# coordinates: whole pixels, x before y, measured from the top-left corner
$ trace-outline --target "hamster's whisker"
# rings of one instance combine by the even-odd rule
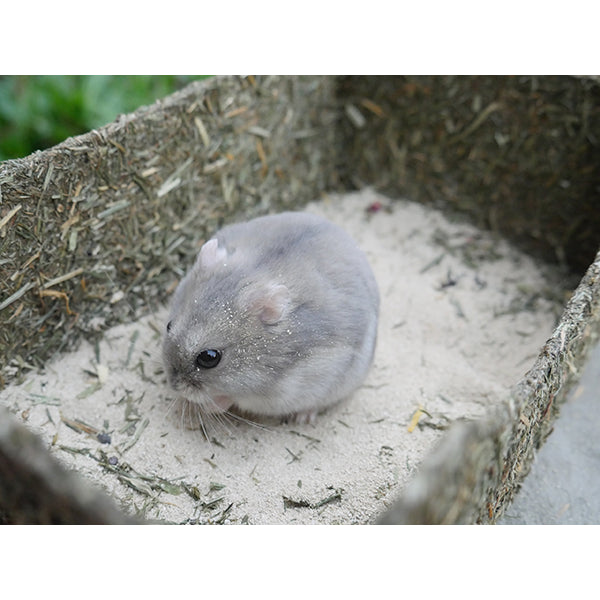
[[[215,407],[218,410],[207,412],[207,413],[214,422],[224,429],[229,436],[232,434],[230,429],[227,425],[226,418],[224,418],[225,413],[222,412],[211,397],[210,401]]]
[[[185,429],[186,418],[187,419],[188,419],[187,414],[189,410],[188,406],[188,402],[184,401],[181,401],[181,403],[179,407],[179,425],[180,429]]]
[[[163,417],[163,424],[169,416],[174,407],[178,402],[177,398],[170,399],[172,398],[167,398],[168,402],[168,405],[165,413]]]
[[[193,429],[198,429],[198,427],[194,424],[197,423],[205,438],[210,444],[210,437],[207,430],[208,424],[203,418],[203,412],[201,409],[201,407],[194,403],[188,401],[188,408],[187,406],[188,414],[188,420],[191,424]]]
[[[233,420],[237,420],[238,421],[257,428],[267,431],[271,431],[271,429],[265,425],[257,422],[250,419],[247,419],[237,414],[233,413],[229,411],[226,411],[226,415]]]

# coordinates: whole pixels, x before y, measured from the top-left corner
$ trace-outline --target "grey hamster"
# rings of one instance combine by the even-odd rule
[[[184,277],[175,291],[163,342],[163,357],[169,383],[181,395],[210,413],[225,411],[233,407],[250,414],[313,421],[317,413],[348,396],[363,382],[372,362],[377,334],[379,294],[375,278],[365,255],[344,230],[323,218],[306,212],[287,212],[226,226],[202,246],[193,268]]]

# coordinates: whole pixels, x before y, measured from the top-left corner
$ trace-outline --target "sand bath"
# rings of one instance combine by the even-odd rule
[[[382,293],[379,333],[374,365],[363,387],[347,400],[320,416],[314,426],[263,422],[259,426],[237,420],[207,424],[209,442],[200,429],[189,429],[165,382],[160,359],[160,340],[167,309],[139,321],[108,330],[98,346],[83,343],[77,352],[60,356],[38,374],[1,392],[0,401],[44,440],[55,457],[107,491],[125,511],[147,519],[177,523],[322,524],[372,522],[395,498],[446,429],[456,420],[477,418],[505,398],[511,386],[524,374],[552,330],[565,301],[561,272],[537,262],[493,236],[462,222],[450,222],[445,214],[408,201],[392,201],[369,190],[342,196],[329,196],[306,207],[344,227],[367,253]]]

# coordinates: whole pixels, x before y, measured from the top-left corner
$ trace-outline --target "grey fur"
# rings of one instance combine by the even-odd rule
[[[180,283],[173,297],[169,327],[163,341],[163,356],[170,385],[210,411],[231,406],[256,415],[310,417],[347,396],[362,383],[371,364],[376,340],[379,300],[377,284],[366,257],[347,233],[323,218],[307,213],[288,213],[263,217],[223,228],[202,249],[194,266]],[[195,363],[196,355],[205,348],[222,351],[222,359],[214,369],[198,368]]]

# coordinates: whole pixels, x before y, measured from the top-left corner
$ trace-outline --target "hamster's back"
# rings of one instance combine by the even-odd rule
[[[216,236],[220,243],[224,244],[228,251],[239,256],[247,265],[248,269],[281,279],[283,283],[300,295],[319,297],[325,288],[342,294],[349,293],[358,294],[355,300],[359,302],[364,301],[378,309],[379,297],[377,285],[366,256],[358,247],[352,238],[341,228],[320,216],[305,212],[286,212],[257,218],[245,223],[236,224],[225,227]]]

